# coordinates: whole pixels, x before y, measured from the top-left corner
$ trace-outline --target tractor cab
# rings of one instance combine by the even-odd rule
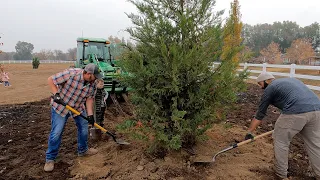
[[[84,68],[87,64],[92,63],[96,64],[99,68],[103,77],[105,90],[112,93],[122,93],[127,91],[128,89],[122,86],[119,79],[120,75],[126,73],[121,70],[122,69],[118,66],[119,58],[122,52],[122,48],[120,45],[112,43],[106,39],[100,38],[77,38],[77,60],[74,67],[80,68]]]
[[[99,68],[101,66],[105,67],[103,68],[109,72],[115,71],[112,65],[112,61],[113,61],[110,50],[110,41],[100,38],[78,38],[77,41],[77,58],[76,67],[80,67],[82,68],[86,65],[90,63],[98,64]]]
[[[100,38],[77,38],[77,59],[75,63],[75,68],[84,68],[87,64],[92,63],[96,64],[99,68],[100,72],[103,76],[104,84],[104,90],[109,93],[108,99],[111,99],[118,109],[119,113],[124,114],[124,113],[118,102],[117,98],[118,96],[122,97],[128,103],[127,96],[127,92],[132,89],[125,86],[121,83],[120,75],[128,75],[128,73],[123,71],[119,65],[118,67],[119,58],[123,52],[123,48],[120,44],[112,43],[106,39]]]

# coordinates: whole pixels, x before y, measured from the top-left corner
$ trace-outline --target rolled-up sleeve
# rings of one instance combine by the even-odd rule
[[[267,110],[269,105],[270,105],[272,97],[273,92],[273,88],[269,87],[271,88],[266,88],[263,95],[262,96],[260,102],[260,104],[255,116],[255,119],[260,120],[262,120],[266,115]]]
[[[97,86],[93,85],[89,88],[88,98],[94,98],[95,94],[96,87]]]

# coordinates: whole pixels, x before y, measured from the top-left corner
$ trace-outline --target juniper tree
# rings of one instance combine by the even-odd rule
[[[125,78],[126,84],[134,89],[131,100],[136,106],[136,119],[123,123],[120,127],[128,130],[138,137],[147,139],[152,137],[151,148],[161,147],[165,149],[178,149],[184,146],[193,146],[196,141],[216,120],[216,111],[222,112],[227,105],[233,101],[238,90],[242,83],[243,76],[236,76],[235,67],[235,61],[232,61],[234,55],[238,53],[238,49],[233,48],[228,54],[222,58],[223,49],[224,29],[221,24],[221,18],[222,11],[214,11],[215,0],[152,0],[130,0],[138,9],[139,14],[127,14],[135,26],[127,30],[136,43],[136,47],[131,49],[123,56],[122,67],[132,75]],[[212,67],[213,62],[223,60],[222,65],[213,71]],[[143,126],[138,128],[134,127],[138,120]]]

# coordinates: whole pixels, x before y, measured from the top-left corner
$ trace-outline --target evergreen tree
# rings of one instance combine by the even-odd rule
[[[122,67],[133,76],[124,77],[126,84],[134,89],[131,99],[136,106],[136,119],[124,122],[119,128],[125,129],[140,138],[151,140],[151,150],[160,150],[178,149],[184,146],[193,146],[198,138],[216,121],[216,111],[222,112],[229,103],[235,100],[235,96],[243,82],[243,76],[237,76],[235,70],[237,61],[236,57],[240,49],[238,43],[231,43],[228,48],[223,40],[230,37],[239,37],[229,28],[232,24],[227,25],[224,31],[221,25],[220,16],[222,12],[213,12],[215,0],[195,0],[191,1],[183,0],[129,0],[139,9],[139,15],[131,14],[127,15],[136,27],[127,30],[136,42],[136,46],[124,54]],[[222,65],[212,71],[213,61],[223,60]],[[232,22],[239,23],[233,17]]]

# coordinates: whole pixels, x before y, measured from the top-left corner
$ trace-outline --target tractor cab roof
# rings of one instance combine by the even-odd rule
[[[88,40],[90,42],[107,43],[105,42],[109,41],[103,38],[95,38],[81,37],[82,38],[77,38],[77,42],[83,42],[84,40]]]

